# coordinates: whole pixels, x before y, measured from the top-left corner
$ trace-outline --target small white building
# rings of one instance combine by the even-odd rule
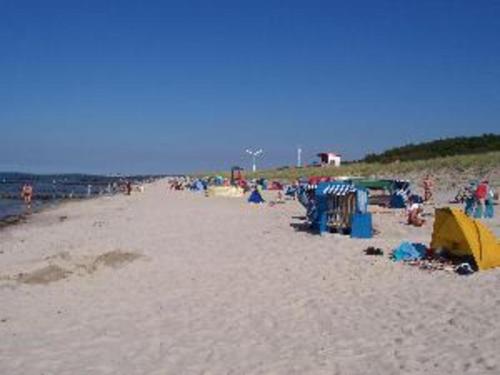
[[[336,153],[330,152],[322,152],[317,154],[317,155],[320,159],[321,165],[333,165],[337,167],[341,166],[341,155]]]

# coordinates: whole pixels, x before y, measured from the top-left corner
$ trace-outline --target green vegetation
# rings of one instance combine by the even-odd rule
[[[285,180],[291,181],[301,177],[320,176],[362,176],[366,177],[373,176],[390,175],[395,176],[421,172],[429,172],[433,173],[445,170],[453,171],[459,173],[471,172],[480,176],[492,171],[500,169],[500,151],[480,154],[464,155],[452,156],[423,160],[388,163],[376,163],[358,162],[339,167],[315,167],[266,170],[246,174],[245,178],[261,178]],[[221,173],[226,177],[230,173]]]
[[[490,134],[484,134],[484,135],[472,137],[458,137],[443,139],[417,144],[411,144],[387,150],[379,154],[368,154],[362,161],[368,163],[389,163],[397,161],[407,161],[424,160],[441,157],[457,155],[474,154],[489,152],[500,151],[500,135]]]
[[[255,173],[245,173],[246,179],[263,178],[274,180],[283,180],[292,181],[302,177],[321,176],[357,176],[362,177],[393,176],[407,176],[428,173],[440,173],[451,176],[451,179],[480,178],[489,175],[492,180],[500,183],[500,135],[486,134],[475,137],[457,137],[390,149],[380,154],[367,155],[363,160],[345,163],[340,167],[327,166],[323,167],[307,167],[303,168],[287,167],[259,171]],[[213,173],[229,178],[229,170],[221,173]]]

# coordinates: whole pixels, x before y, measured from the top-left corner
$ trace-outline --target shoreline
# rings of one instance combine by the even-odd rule
[[[70,203],[76,203],[85,202],[89,200],[101,198],[97,197],[95,198],[85,199],[77,198],[61,200],[57,200],[45,202],[39,204],[34,208],[29,208],[25,206],[22,213],[16,214],[8,215],[0,219],[0,231],[12,226],[15,226],[24,224],[28,224],[32,219],[41,214],[48,211],[57,209],[66,205]]]

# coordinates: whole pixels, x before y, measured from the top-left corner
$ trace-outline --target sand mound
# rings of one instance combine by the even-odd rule
[[[71,259],[71,254],[67,251],[62,251],[53,255],[45,257],[44,259],[47,261],[59,261],[57,260],[70,261]]]
[[[130,252],[123,252],[119,250],[107,252],[95,258],[94,263],[97,266],[102,265],[115,268],[118,268],[141,257],[141,255],[136,253]]]
[[[0,275],[0,280],[7,281],[16,281],[24,284],[43,285],[64,279],[73,274],[84,276],[94,273],[103,267],[110,267],[116,269],[122,267],[131,262],[143,256],[137,253],[118,250],[114,250],[95,256],[88,256],[78,259],[74,259],[69,252],[60,252],[54,255],[45,257],[38,268],[31,271],[18,273],[14,276],[10,275]]]
[[[126,252],[119,250],[115,250],[107,252],[101,254],[96,257],[89,257],[83,262],[76,264],[76,267],[84,270],[84,273],[90,274],[95,272],[102,266],[114,268],[118,268],[122,267],[131,262],[141,257],[142,255],[132,252]]]
[[[52,282],[59,281],[69,276],[72,272],[56,265],[48,265],[48,266],[38,269],[32,272],[19,274],[17,280],[22,283],[29,284],[48,284]]]

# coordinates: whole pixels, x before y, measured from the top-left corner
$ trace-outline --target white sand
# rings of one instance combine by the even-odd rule
[[[403,218],[393,213],[375,214],[375,225],[382,234],[371,240],[354,240],[338,235],[318,236],[296,230],[289,225],[305,212],[296,202],[273,206],[254,207],[240,199],[212,198],[189,192],[167,192],[163,181],[147,188],[146,193],[71,204],[34,216],[28,224],[6,228],[0,232],[0,375],[53,374],[473,374],[500,374],[500,269],[463,277],[444,272],[431,273],[391,262],[388,258],[389,250],[403,240],[430,241],[431,227],[410,228],[402,224]],[[369,245],[381,246],[387,252],[384,257],[366,257],[361,251]]]

